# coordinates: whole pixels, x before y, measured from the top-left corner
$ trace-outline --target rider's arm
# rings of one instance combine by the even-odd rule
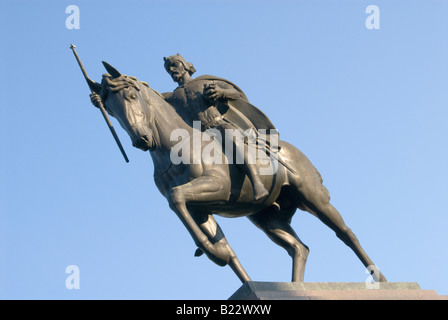
[[[231,100],[244,99],[244,95],[242,94],[232,86],[231,85],[224,82],[221,82],[217,83],[213,83],[206,85],[204,93],[210,100]]]
[[[228,100],[232,100],[243,99],[244,97],[241,93],[232,86],[231,85],[224,82],[219,82],[218,85],[222,90],[223,91],[221,99]]]

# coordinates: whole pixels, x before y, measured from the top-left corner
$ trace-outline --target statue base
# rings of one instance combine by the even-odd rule
[[[228,300],[447,300],[448,296],[438,295],[435,290],[422,290],[418,284],[414,282],[400,282],[370,283],[351,283],[337,282],[333,283],[325,282],[259,282],[251,281],[243,284]]]

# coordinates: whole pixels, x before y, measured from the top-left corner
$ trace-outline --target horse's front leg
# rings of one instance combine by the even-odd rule
[[[230,256],[223,246],[219,245],[214,246],[205,233],[201,229],[196,222],[194,218],[188,210],[186,206],[186,203],[184,195],[184,190],[183,185],[172,189],[170,192],[168,199],[170,207],[178,216],[195,242],[196,246],[206,253],[209,258],[218,265],[223,266],[227,265],[230,258]]]
[[[219,247],[219,250],[225,250],[224,255],[227,257],[229,257],[228,264],[238,277],[243,283],[251,280],[249,276],[241,264],[235,253],[228,242],[222,230],[212,215],[206,211],[201,214],[194,215],[194,218],[203,232],[205,233],[212,243],[215,250]],[[197,249],[194,256],[199,256],[204,253],[201,249]]]
[[[200,228],[192,215],[188,210],[186,204],[191,201],[214,201],[225,200],[227,196],[225,188],[222,183],[216,182],[217,178],[208,176],[201,176],[188,183],[172,188],[167,197],[170,207],[178,216],[192,237],[196,245],[206,253],[212,261],[221,266],[223,266],[227,264],[230,258],[226,250],[221,249],[219,245],[215,246],[213,245],[205,233]]]
[[[221,266],[229,265],[238,276],[242,282],[250,280],[224,236],[221,230],[212,216],[208,215],[191,213],[187,208],[187,203],[192,201],[197,202],[222,201],[228,200],[230,186],[220,179],[215,176],[202,176],[186,184],[171,189],[168,199],[171,208],[178,216],[192,237],[195,243],[212,261]]]

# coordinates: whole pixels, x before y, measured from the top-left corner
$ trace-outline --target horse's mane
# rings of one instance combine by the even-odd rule
[[[137,84],[138,82],[149,88],[148,83],[140,81],[135,77],[124,75],[114,78],[109,74],[103,74],[102,77],[101,87],[102,87],[100,95],[104,100],[107,96],[107,92],[106,87],[108,87],[112,92],[116,92],[128,87],[132,87],[139,91],[141,90]]]
[[[163,95],[158,92],[150,87],[148,83],[141,81],[139,81],[136,77],[124,75],[120,75],[119,77],[113,77],[109,74],[103,74],[103,78],[102,78],[100,95],[102,100],[105,101],[108,93],[108,89],[113,92],[117,92],[125,88],[132,87],[138,91],[142,92],[148,105],[154,107],[157,103],[158,107],[161,103],[167,104],[161,108],[157,108],[164,114],[164,118],[168,119],[172,118],[173,115],[169,113],[169,108],[176,114],[177,114],[184,123],[185,121],[176,109],[176,108],[166,101]],[[155,99],[151,92],[155,94],[160,99]],[[149,115],[152,121],[153,114],[152,113]],[[140,89],[144,89],[143,91]]]

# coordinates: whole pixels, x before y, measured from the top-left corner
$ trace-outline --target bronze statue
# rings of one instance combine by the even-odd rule
[[[292,258],[292,281],[304,281],[305,266],[309,250],[291,227],[292,217],[298,208],[310,212],[331,228],[342,241],[352,249],[366,267],[375,265],[362,248],[354,233],[347,227],[340,214],[330,203],[330,196],[318,171],[301,151],[285,141],[280,141],[277,149],[268,142],[261,146],[272,163],[277,159],[279,164],[272,174],[258,174],[258,170],[264,165],[260,159],[256,159],[256,164],[237,165],[227,159],[221,144],[209,136],[206,129],[215,128],[219,131],[225,128],[240,130],[248,128],[263,129],[275,129],[267,117],[260,111],[249,103],[242,90],[227,80],[211,76],[191,78],[195,70],[192,64],[186,62],[179,54],[165,59],[165,68],[179,86],[171,93],[160,94],[135,78],[123,75],[107,63],[103,62],[108,74],[104,74],[101,84],[88,79],[90,87],[95,93],[90,96],[94,105],[103,104],[110,115],[116,118],[129,135],[134,146],[150,153],[154,163],[154,179],[159,190],[166,198],[170,207],[178,216],[192,237],[197,247],[196,256],[205,253],[212,261],[221,266],[229,265],[242,282],[251,281],[212,215],[216,214],[226,217],[246,217],[267,234],[270,239],[285,249]],[[182,162],[173,164],[171,152],[180,145],[189,151]],[[212,145],[222,161],[209,162],[202,159],[202,153]],[[188,138],[180,141],[171,139],[174,130],[183,130],[188,133]],[[381,273],[373,275],[376,281],[387,281]],[[207,139],[194,140],[194,135],[204,135]],[[201,128],[193,126],[192,121],[200,120]],[[242,150],[245,146],[244,142],[234,148]],[[200,161],[195,163],[192,159],[199,154]],[[199,149],[194,147],[194,141],[199,142]]]

